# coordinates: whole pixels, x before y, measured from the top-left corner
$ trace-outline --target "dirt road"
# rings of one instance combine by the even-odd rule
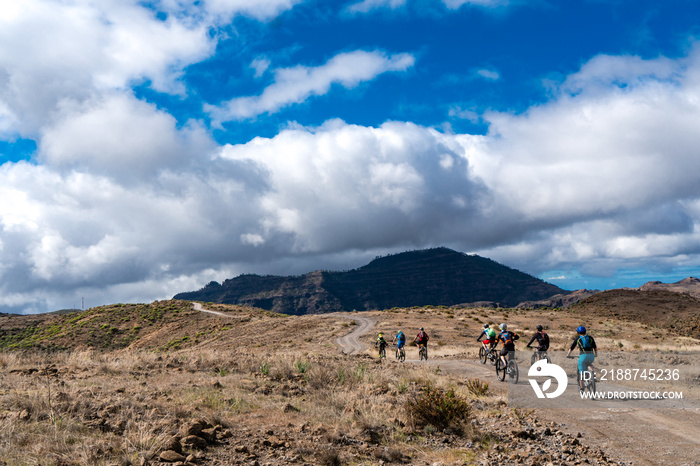
[[[582,435],[581,442],[602,447],[611,458],[636,465],[655,465],[672,464],[676,466],[700,465],[700,437],[698,433],[700,425],[700,406],[695,399],[689,403],[690,408],[673,407],[661,409],[655,408],[653,403],[648,403],[646,407],[614,408],[606,407],[599,401],[585,400],[569,395],[551,408],[538,408],[535,415],[542,421],[558,423],[564,431]],[[475,360],[436,358],[426,362],[408,358],[406,362],[417,364],[427,364],[466,378],[476,377],[489,382],[497,393],[507,393],[508,384],[497,380],[491,364],[483,365]],[[345,354],[354,354],[367,348],[358,339],[371,330],[376,323],[373,319],[353,315],[337,314],[357,321],[359,325],[350,333],[335,341]],[[528,386],[527,371],[523,372],[519,383]],[[568,382],[575,384],[575,380]]]
[[[375,320],[354,315],[340,314],[336,314],[339,316],[354,320],[358,325],[353,331],[346,335],[336,339],[336,343],[341,349],[344,354],[356,354],[366,349],[366,345],[359,341],[359,337],[369,332],[375,325]]]
[[[201,312],[210,314],[226,318],[241,318],[241,316],[235,316],[228,314],[203,308],[202,304],[197,302],[193,302],[193,306],[194,310]]]

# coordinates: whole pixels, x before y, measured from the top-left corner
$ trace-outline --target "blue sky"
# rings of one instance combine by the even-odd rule
[[[700,274],[700,156],[700,7],[692,1],[347,0],[72,1],[30,0],[0,3],[0,312],[41,312],[81,305],[153,301],[244,273],[298,274],[318,269],[347,269],[362,265],[377,255],[425,247],[445,246],[491,258],[569,289],[635,287],[651,280],[674,281]]]

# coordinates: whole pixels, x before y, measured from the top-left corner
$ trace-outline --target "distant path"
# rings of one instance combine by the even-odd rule
[[[344,354],[356,354],[366,349],[366,345],[360,342],[358,338],[369,332],[375,325],[376,321],[368,318],[352,315],[339,314],[339,316],[354,320],[358,325],[353,331],[342,337],[337,338],[336,343],[341,349]]]
[[[193,302],[193,306],[194,310],[226,318],[241,318],[241,316],[233,316],[222,312],[216,311],[211,310],[203,308],[202,304],[197,302]]]

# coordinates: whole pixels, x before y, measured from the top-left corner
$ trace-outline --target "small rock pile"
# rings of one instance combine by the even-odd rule
[[[189,424],[182,429],[181,435],[174,435],[166,441],[158,458],[159,462],[152,463],[146,458],[141,458],[140,462],[140,466],[161,465],[184,466],[193,466],[205,459],[204,451],[211,445],[215,445],[222,440],[232,436],[231,431],[219,425],[213,425],[205,420],[201,419]]]

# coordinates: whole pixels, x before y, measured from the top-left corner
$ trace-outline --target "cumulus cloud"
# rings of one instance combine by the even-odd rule
[[[40,159],[52,166],[67,169],[81,168],[91,173],[107,175],[127,180],[147,177],[160,170],[176,170],[199,156],[207,154],[215,146],[206,131],[198,122],[191,122],[182,128],[177,128],[177,123],[171,115],[159,110],[153,105],[137,100],[131,93],[113,93],[78,104],[62,106],[61,119],[43,130]]]
[[[260,198],[261,214],[255,229],[245,234],[254,236],[259,244],[278,247],[278,241],[286,241],[288,250],[298,253],[327,253],[360,246],[373,247],[390,246],[396,242],[411,244],[419,238],[440,236],[447,230],[446,240],[455,230],[449,225],[462,224],[462,219],[471,216],[479,199],[478,183],[470,180],[467,161],[455,151],[454,141],[435,131],[408,123],[387,123],[378,128],[368,128],[332,121],[317,129],[306,128],[287,130],[270,139],[257,138],[248,144],[224,147],[220,155],[223,159],[253,164],[268,176],[268,188]]]
[[[177,94],[186,93],[180,78],[186,66],[203,60],[215,51],[217,37],[209,32],[237,14],[244,14],[260,19],[270,19],[299,2],[292,0],[218,0],[203,2],[183,2],[166,0],[152,4],[166,13],[164,20],[157,15],[158,11],[136,0],[94,2],[86,0],[66,2],[54,0],[28,0],[20,2],[2,2],[0,18],[0,132],[33,136],[46,124],[51,122],[63,101],[82,102],[106,91],[125,90],[138,83],[147,82],[156,91]]]
[[[316,67],[297,66],[290,68],[282,68],[274,71],[275,77],[274,83],[264,89],[261,95],[235,98],[219,106],[206,105],[205,110],[211,114],[213,119],[219,122],[252,118],[264,113],[274,113],[289,105],[301,103],[311,96],[327,94],[333,84],[338,84],[346,88],[352,88],[363,82],[372,80],[381,74],[392,71],[404,71],[413,66],[415,60],[412,55],[405,53],[390,55],[378,51],[372,52],[358,50],[339,54],[331,58],[323,65]]]

